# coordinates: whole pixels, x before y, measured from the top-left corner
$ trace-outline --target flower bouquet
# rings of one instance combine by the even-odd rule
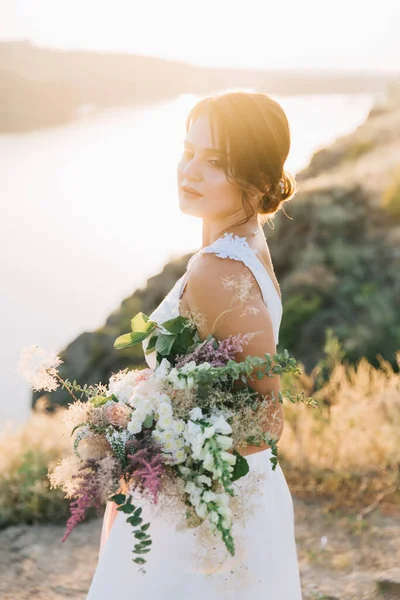
[[[108,385],[82,386],[61,378],[57,371],[61,358],[36,346],[23,349],[19,370],[34,389],[55,390],[61,383],[75,399],[65,412],[64,418],[72,438],[72,452],[48,473],[52,487],[61,487],[71,501],[64,542],[78,522],[83,521],[88,507],[95,507],[98,511],[109,499],[117,504],[117,510],[127,514],[127,521],[133,528],[135,540],[133,561],[142,567],[151,548],[150,522],[143,523],[142,508],[133,503],[134,494],[145,502],[157,503],[160,492],[171,489],[180,496],[186,509],[185,516],[188,526],[197,526],[207,519],[212,532],[221,538],[230,554],[234,555],[235,549],[229,500],[235,493],[233,482],[247,474],[249,467],[247,460],[237,449],[248,445],[268,444],[272,450],[271,461],[275,469],[277,462],[277,446],[273,428],[274,403],[283,402],[283,396],[259,398],[250,384],[254,370],[259,379],[287,373],[300,373],[295,360],[285,351],[274,355],[248,356],[241,362],[235,362],[235,356],[255,334],[237,335],[218,341],[211,335],[200,342],[194,321],[181,316],[158,324],[140,311],[131,321],[132,331],[119,337],[113,345],[117,350],[147,341],[146,354],[156,352],[155,368],[124,370],[110,376]],[[313,398],[305,398],[303,393],[292,396],[288,391],[286,396],[292,401],[314,405]]]

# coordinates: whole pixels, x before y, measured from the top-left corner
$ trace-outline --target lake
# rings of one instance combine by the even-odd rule
[[[176,167],[181,151],[186,116],[191,106],[201,98],[187,94],[166,102],[146,107],[107,111],[101,114],[84,116],[70,125],[23,134],[0,135],[0,185],[2,204],[0,263],[2,287],[0,378],[2,397],[0,409],[0,429],[7,421],[17,424],[26,421],[30,411],[30,389],[16,372],[21,348],[34,343],[48,349],[59,351],[81,333],[101,326],[108,315],[137,288],[145,285],[147,278],[158,273],[166,262],[185,253],[197,251],[201,246],[201,220],[180,213],[176,183]],[[291,129],[292,147],[284,168],[295,174],[307,165],[314,151],[328,145],[336,138],[353,130],[364,121],[375,100],[372,94],[282,97],[270,95],[280,103],[287,114]]]

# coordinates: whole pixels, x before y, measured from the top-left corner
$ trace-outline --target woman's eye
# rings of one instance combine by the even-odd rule
[[[182,152],[182,156],[186,158],[188,158],[191,156],[193,156],[193,153],[188,150],[183,150]],[[210,163],[214,163],[214,166],[219,166],[221,163],[222,162],[217,159],[212,159],[206,162]]]

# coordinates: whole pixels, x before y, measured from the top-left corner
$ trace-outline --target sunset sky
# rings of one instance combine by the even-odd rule
[[[400,0],[384,0],[369,2],[362,0],[337,0],[331,3],[318,0],[283,0],[273,2],[266,0],[235,1],[231,0],[139,0],[0,0],[0,39],[28,38],[39,45],[67,48],[131,52],[179,59],[203,65],[281,69],[286,68],[361,70],[376,70],[400,73]]]

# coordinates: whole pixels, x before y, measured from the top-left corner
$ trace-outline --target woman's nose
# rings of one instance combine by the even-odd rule
[[[194,180],[199,181],[201,180],[201,175],[197,164],[196,161],[191,160],[187,164],[183,166],[182,170],[182,174],[186,177]]]

